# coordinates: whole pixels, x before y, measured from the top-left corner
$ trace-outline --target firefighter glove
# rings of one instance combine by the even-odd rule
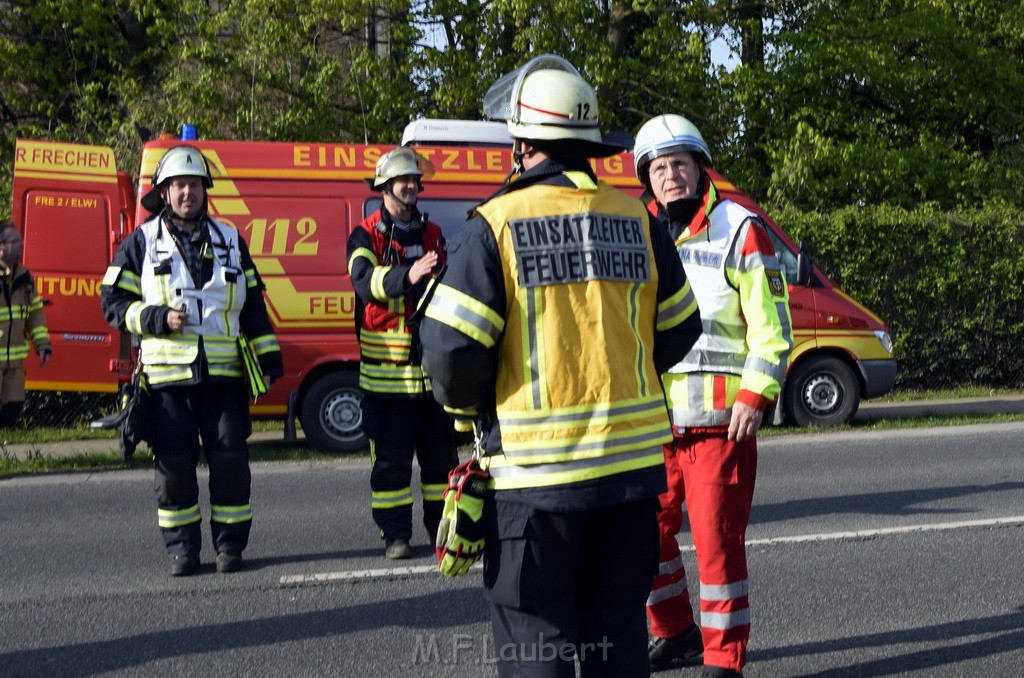
[[[450,472],[448,486],[445,491],[443,509],[436,542],[436,551],[440,572],[446,576],[452,577],[464,575],[483,555],[485,539],[483,517],[484,499],[490,475],[481,469],[477,460],[472,459],[458,466]]]

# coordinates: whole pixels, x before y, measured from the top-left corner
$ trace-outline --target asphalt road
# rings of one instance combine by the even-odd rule
[[[420,529],[413,559],[400,568],[385,560],[369,516],[368,467],[365,461],[260,464],[254,468],[254,527],[246,571],[225,576],[214,573],[208,545],[202,571],[192,578],[170,578],[157,532],[151,473],[131,470],[0,479],[0,675],[7,676],[381,676],[495,676],[486,607],[477,571],[451,581],[434,572],[431,552]],[[755,509],[748,535],[754,622],[746,676],[942,676],[1021,675],[1024,662],[1024,453],[1024,422],[951,428],[774,437],[762,441]],[[657,675],[697,676],[695,667]],[[683,553],[694,574],[692,551]]]

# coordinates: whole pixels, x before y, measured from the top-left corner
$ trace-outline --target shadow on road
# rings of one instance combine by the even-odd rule
[[[772,661],[784,658],[814,656],[867,648],[935,643],[939,646],[892,657],[875,659],[840,667],[836,666],[825,671],[798,675],[808,678],[821,676],[857,678],[894,675],[909,671],[951,675],[948,669],[942,672],[941,667],[1013,651],[1024,646],[1024,608],[1019,607],[1015,612],[998,616],[965,620],[924,627],[809,643],[787,647],[749,652],[751,663]],[[984,633],[986,638],[970,639]]]
[[[1008,492],[1024,490],[1024,482],[1006,482],[984,485],[970,485],[842,496],[833,496],[768,504],[754,504],[749,524],[760,524],[818,516],[853,514],[897,516],[957,514],[970,513],[969,509],[930,508],[922,505],[950,499],[996,492]]]
[[[191,656],[335,636],[388,627],[432,632],[443,628],[479,624],[489,620],[489,612],[482,588],[448,590],[420,596],[312,612],[300,613],[250,621],[200,625],[181,629],[132,635],[117,639],[0,654],[0,666],[5,677],[50,675],[87,676],[125,670],[159,660],[181,656]],[[409,633],[408,650],[411,660],[414,655],[414,645],[422,634]]]

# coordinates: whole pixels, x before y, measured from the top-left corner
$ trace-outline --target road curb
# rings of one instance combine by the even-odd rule
[[[862,423],[890,419],[935,416],[953,416],[959,414],[1024,414],[1024,395],[1018,396],[1002,396],[939,400],[931,400],[896,402],[863,402],[854,418],[854,422]],[[116,438],[64,441],[51,443],[31,444],[0,442],[0,456],[20,461],[36,456],[48,458],[67,458],[98,454],[119,454],[118,445]],[[250,444],[265,442],[284,442],[283,431],[255,432],[249,439]],[[296,444],[304,444],[305,440],[300,431]],[[147,448],[143,444],[140,449]]]

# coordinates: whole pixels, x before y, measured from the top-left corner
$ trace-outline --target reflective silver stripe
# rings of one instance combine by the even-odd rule
[[[154,365],[144,364],[144,371],[150,383],[155,385],[190,379],[193,375],[191,364],[181,365]]]
[[[505,320],[485,305],[462,292],[444,284],[437,284],[434,296],[426,308],[426,316],[462,332],[487,348],[493,347],[505,328]]]
[[[422,496],[424,501],[442,501],[444,492],[447,488],[447,483],[441,484],[423,484],[421,487]]]
[[[701,626],[705,628],[721,630],[725,630],[741,626],[750,626],[750,610],[747,608],[727,613],[711,612],[701,611]]]
[[[252,512],[250,504],[233,506],[211,505],[211,521],[226,524],[235,524],[252,520]]]
[[[700,597],[705,600],[724,601],[733,600],[742,597],[747,596],[749,592],[749,584],[748,580],[739,581],[720,585],[713,585],[700,582]]]
[[[744,369],[762,374],[780,382],[785,375],[785,370],[788,363],[788,351],[779,363],[773,363],[756,356],[748,355],[744,365]]]
[[[731,409],[705,410],[705,380],[701,374],[691,374],[686,377],[684,385],[686,389],[685,402],[679,403],[677,398],[672,399],[670,410],[673,426],[721,426],[730,424],[731,414]]]
[[[145,336],[142,341],[142,362],[147,365],[168,364],[190,364],[199,356],[199,346],[198,335],[191,335],[151,336]]]
[[[680,296],[671,298],[659,305],[656,323],[656,328],[660,331],[677,326],[689,317],[697,308],[697,302],[687,281]]]
[[[582,424],[605,421],[616,418],[636,419],[664,411],[664,399],[660,397],[641,401],[628,401],[624,404],[608,403],[595,404],[579,411],[571,411],[527,413],[504,411],[498,413],[501,430],[511,432],[517,427],[533,428],[538,427],[562,427],[566,425]]]
[[[540,456],[544,465],[551,463],[550,457],[588,457],[620,454],[624,451],[639,450],[645,455],[647,450],[660,443],[667,442],[666,433],[670,430],[659,423],[646,429],[636,429],[630,434],[625,431],[619,432],[625,434],[610,438],[597,438],[585,439],[578,437],[573,437],[563,440],[545,440],[543,449],[536,449],[531,445],[537,441],[530,441],[523,443],[505,439],[503,445],[504,456],[516,463],[523,464],[539,463],[532,458]],[[614,460],[608,459],[603,463],[610,463]],[[598,460],[589,460],[592,464]]]
[[[387,294],[384,288],[384,277],[394,268],[390,266],[378,266],[373,269],[370,280],[370,291],[373,298],[381,302],[387,302],[390,298]]]
[[[637,360],[634,367],[634,372],[637,377],[637,381],[640,393],[650,393],[650,386],[646,374],[645,366],[647,358],[647,346],[638,331],[640,310],[640,297],[643,291],[643,285],[637,283],[631,285],[628,300],[629,318],[629,324],[637,349]]]
[[[669,371],[673,373],[707,372],[741,374],[744,366],[747,353],[744,342],[737,342],[736,350],[704,348],[700,350],[691,350],[684,359]]]
[[[197,504],[185,509],[174,510],[158,508],[158,525],[162,528],[174,528],[194,523],[201,521],[201,515],[199,505]]]
[[[683,563],[681,555],[678,555],[670,561],[664,561],[659,563],[659,575],[663,576],[672,574],[683,568]]]
[[[541,305],[543,287],[523,288],[526,299],[524,306],[525,314],[522,325],[527,330],[528,363],[525,370],[527,377],[528,383],[524,384],[524,391],[530,395],[532,401],[527,405],[531,408],[543,408],[546,404],[545,393],[542,389],[542,383],[538,348],[543,340],[541,335],[543,328],[543,319],[538,317],[538,309]]]
[[[125,321],[126,328],[130,333],[140,335],[143,333],[141,318],[142,312],[147,305],[140,301],[133,301],[129,306],[126,312]]]
[[[413,498],[411,488],[407,487],[399,490],[389,491],[376,491],[372,492],[371,501],[371,508],[376,509],[386,509],[413,504]]]
[[[661,443],[669,441],[672,436],[668,435],[656,446],[616,453],[612,452],[592,457],[561,462],[526,465],[518,465],[511,462],[507,454],[504,459],[497,457],[491,458],[490,475],[497,480],[518,477],[527,478],[531,477],[538,478],[547,475],[585,473],[591,477],[598,477],[602,474],[593,473],[594,469],[640,460],[656,454],[662,454]]]
[[[280,348],[275,336],[276,335],[270,334],[249,338],[249,343],[257,355],[263,355],[274,352],[279,351]]]
[[[653,606],[659,603],[675,598],[684,594],[687,590],[687,584],[685,578],[678,582],[674,582],[665,586],[654,589],[651,591],[647,600],[647,606]]]
[[[29,349],[28,344],[24,342],[18,346],[12,346],[9,350],[0,348],[0,360],[12,361],[12,362],[26,359],[29,354]]]
[[[405,362],[409,360],[412,343],[412,335],[405,332],[392,330],[377,332],[364,329],[360,332],[359,340],[362,357],[374,360],[382,360],[396,362]]]

